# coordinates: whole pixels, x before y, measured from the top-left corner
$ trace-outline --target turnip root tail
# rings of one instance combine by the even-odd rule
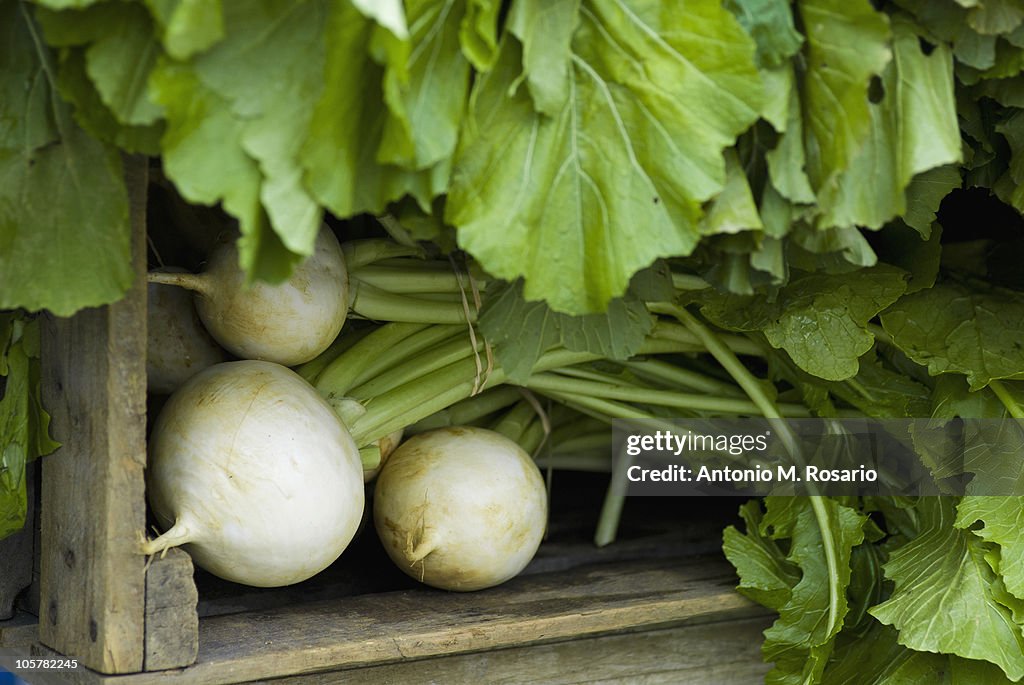
[[[146,541],[142,545],[142,553],[148,556],[163,552],[170,548],[179,546],[191,541],[193,536],[187,525],[178,520],[173,527],[155,539]]]
[[[439,546],[438,541],[431,537],[417,536],[416,540],[410,536],[407,540],[406,548],[404,552],[406,558],[411,565],[422,561]]]
[[[208,279],[201,274],[160,272],[151,272],[147,274],[147,282],[153,283],[176,286],[204,294],[209,290],[210,285]]]

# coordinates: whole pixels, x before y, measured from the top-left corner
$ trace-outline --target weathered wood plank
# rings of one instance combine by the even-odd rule
[[[344,671],[264,681],[265,685],[332,685],[342,680],[347,685],[434,685],[438,683],[486,683],[490,685],[529,685],[540,682],[550,685],[589,683],[596,685],[677,685],[682,682],[691,685],[761,685],[770,666],[763,663],[760,653],[761,633],[771,622],[767,617],[714,623],[505,649],[486,652],[425,659]]]
[[[426,589],[342,598],[274,610],[213,617],[200,622],[200,654],[195,665],[183,670],[110,677],[84,675],[79,682],[124,685],[220,685],[371,666],[446,655],[461,654],[612,634],[760,616],[765,612],[733,591],[735,578],[731,567],[719,558],[626,562],[583,567],[566,572],[519,577],[502,586],[482,592],[459,594]]]
[[[146,572],[145,649],[144,671],[152,671],[183,667],[193,664],[198,654],[198,594],[193,578],[193,566],[191,558],[184,552],[178,549],[170,549],[165,555],[155,557]]]
[[[145,523],[144,482],[145,448],[145,351],[146,340],[145,229],[146,159],[126,158],[136,281],[126,298],[108,307],[87,309],[68,319],[46,317],[43,339],[43,402],[52,415],[52,434],[64,446],[42,461],[42,521],[40,639],[47,645],[101,672],[138,672],[143,667],[144,557],[137,552]]]
[[[0,621],[9,620],[14,614],[14,603],[19,593],[32,583],[33,578],[35,527],[35,485],[34,470],[30,464],[26,474],[26,480],[28,508],[25,525],[22,530],[0,541]]]

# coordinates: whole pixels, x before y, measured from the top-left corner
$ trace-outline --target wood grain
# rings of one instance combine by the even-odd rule
[[[761,685],[770,666],[763,663],[760,655],[761,633],[771,622],[766,618],[750,619],[679,627],[625,635],[609,636],[396,663],[355,670],[262,681],[267,685],[333,685],[343,680],[346,685],[430,685],[456,683],[477,683],[491,685],[567,685],[581,683],[600,685],[680,685]]]
[[[154,558],[146,572],[145,649],[144,670],[151,671],[183,667],[193,664],[198,654],[198,617],[197,613],[198,595],[193,578],[193,564],[189,555],[178,549],[170,549],[166,554]]]
[[[734,592],[735,575],[721,558],[690,558],[584,566],[565,572],[520,577],[500,587],[476,593],[449,593],[425,588],[323,601],[274,610],[212,617],[200,622],[200,653],[195,665],[183,670],[112,677],[84,674],[78,682],[126,685],[170,685],[181,682],[196,685],[222,685],[375,666],[448,655],[473,653],[569,640],[583,640],[608,634],[656,630],[676,626],[702,624],[762,616],[765,612]]]
[[[137,552],[144,527],[146,297],[145,252],[146,159],[126,157],[125,170],[129,191],[133,262],[138,278],[125,298],[110,306],[84,310],[69,318],[45,317],[43,340],[43,402],[52,415],[51,431],[64,446],[42,461],[42,534],[40,598],[40,638],[45,644],[103,673],[136,672],[143,667],[144,603],[144,557]]]

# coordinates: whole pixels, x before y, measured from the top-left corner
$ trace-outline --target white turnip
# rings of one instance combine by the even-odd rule
[[[532,459],[516,443],[493,431],[474,427],[450,427],[422,433],[407,440],[390,456],[378,476],[374,496],[374,523],[379,536],[389,556],[405,573],[431,586],[450,590],[469,591],[497,585],[517,575],[532,559],[542,539],[546,524],[547,502],[543,479]]]
[[[189,292],[180,288],[151,282],[148,287],[147,318],[147,387],[150,392],[158,394],[169,394],[198,372],[210,366],[227,360],[228,354],[211,337],[200,321]],[[165,272],[181,272],[169,267]]]
[[[239,263],[235,242],[224,243],[210,254],[205,270],[199,274],[149,274],[149,281],[181,286],[196,292],[196,308],[205,327],[224,348],[244,359],[257,359],[292,366],[309,361],[328,348],[340,331],[347,317],[349,287],[343,252],[332,231],[325,225],[317,236],[313,254],[297,265],[288,280],[279,284],[260,282],[248,284]]]
[[[307,382],[286,367],[260,360],[221,363],[195,375],[172,395],[158,417],[151,436],[147,477],[149,502],[156,519],[167,532],[144,545],[143,552],[151,555],[171,546],[184,545],[198,566],[220,577],[253,586],[270,587],[297,583],[325,569],[342,553],[356,532],[365,505],[362,467],[356,445],[331,407]]]

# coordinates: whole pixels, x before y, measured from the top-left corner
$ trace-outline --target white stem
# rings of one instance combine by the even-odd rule
[[[143,543],[142,548],[142,553],[146,555],[153,555],[164,551],[172,547],[176,547],[189,542],[193,540],[193,535],[187,524],[179,520],[175,523],[173,527],[157,538]]]
[[[209,279],[203,274],[180,273],[158,272],[151,272],[147,274],[147,282],[176,286],[197,292],[205,294],[209,291],[210,287]]]

